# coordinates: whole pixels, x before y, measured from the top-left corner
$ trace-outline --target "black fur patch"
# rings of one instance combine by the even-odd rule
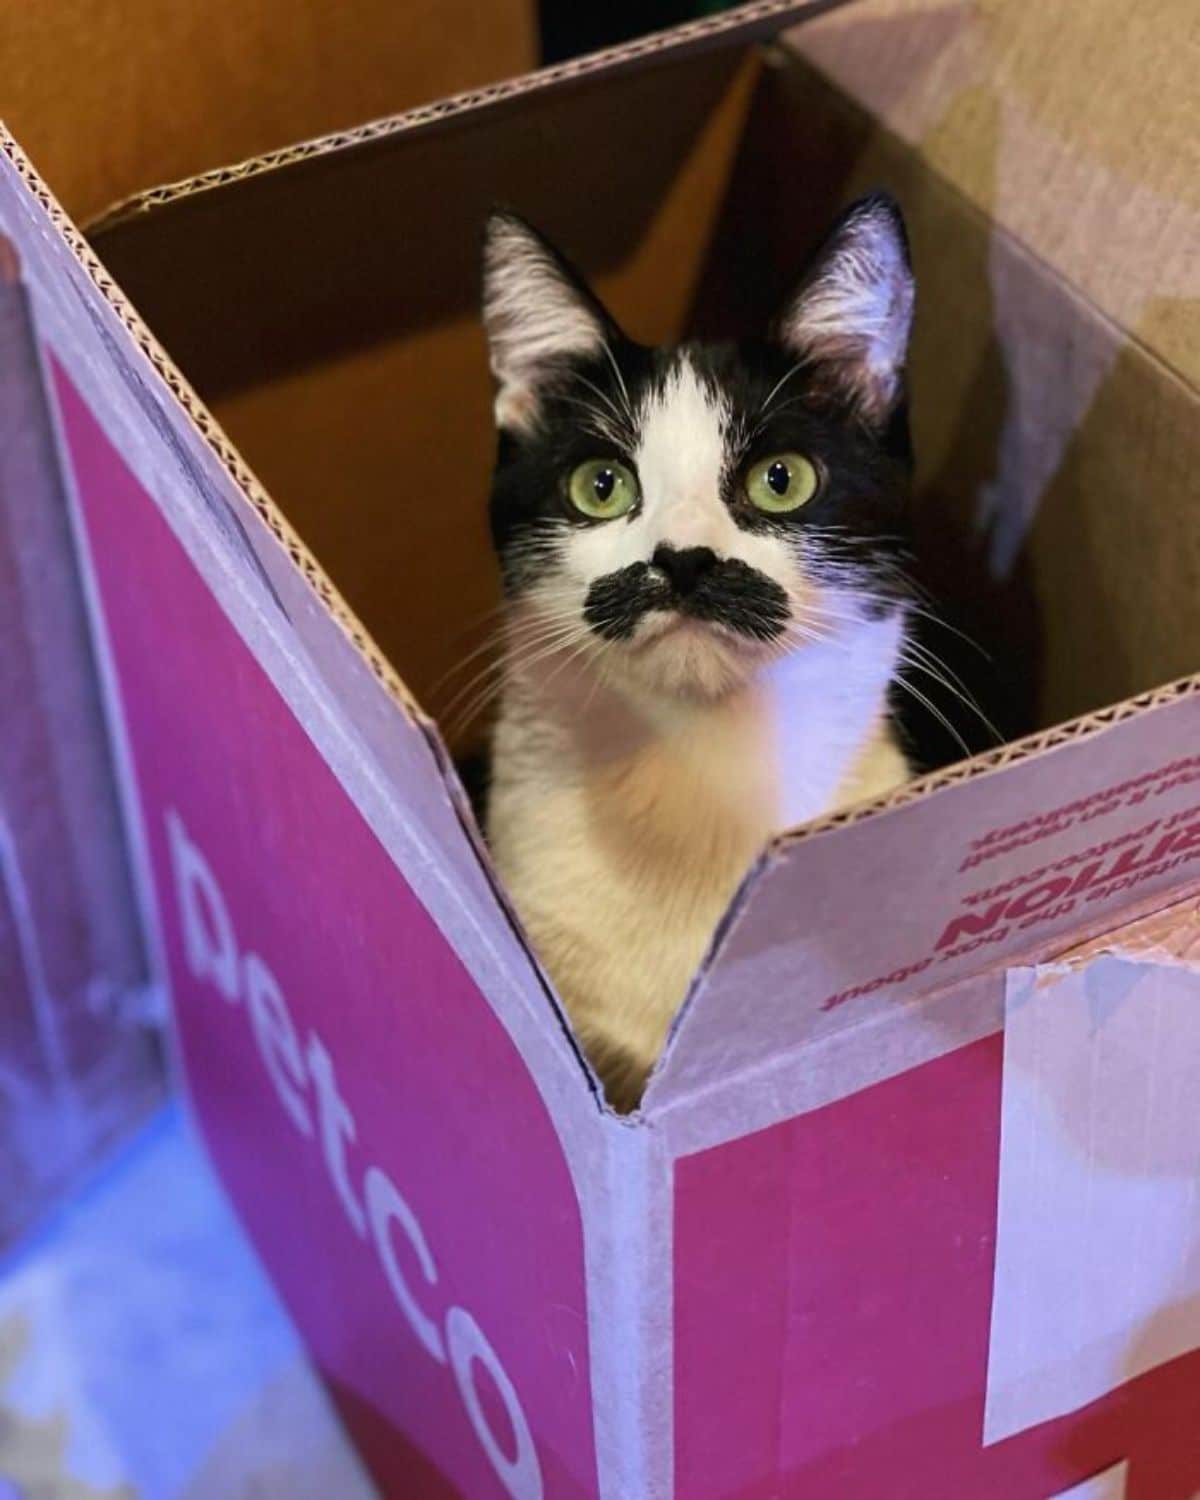
[[[766,642],[777,638],[786,628],[790,612],[788,598],[784,589],[771,578],[737,558],[720,562],[702,577],[694,589],[680,601],[679,607],[686,615],[720,624],[754,639]]]
[[[721,625],[757,640],[769,641],[778,637],[788,625],[789,607],[786,592],[775,581],[738,559],[718,560],[682,592],[674,587],[660,571],[645,563],[635,563],[595,581],[587,593],[584,610],[585,621],[598,634],[608,640],[629,639],[642,618],[649,610],[674,610],[683,615]]]
[[[594,581],[588,590],[584,608],[584,617],[590,628],[606,640],[622,640],[632,636],[640,620],[650,609],[670,607],[670,589],[646,562],[638,562]]]

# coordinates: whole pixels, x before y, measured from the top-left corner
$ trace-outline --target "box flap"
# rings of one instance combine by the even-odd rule
[[[525,1024],[576,1078],[582,1065],[547,985],[519,939],[482,856],[461,789],[430,728],[395,673],[36,175],[12,137],[0,130],[0,224],[18,247],[43,337],[126,463],[159,505],[195,565],[273,681],[309,735],[320,742],[336,776],[490,1001],[500,1009],[516,1007]]]
[[[751,874],[716,940],[708,965],[679,1018],[645,1100],[651,1114],[727,1080],[741,1080],[767,1062],[961,980],[1054,950],[1113,926],[1115,914],[1161,906],[1200,881],[1200,676],[912,783],[879,809],[868,804],[778,840]]]
[[[622,44],[490,84],[393,115],[146,190],[116,204],[87,224],[90,233],[101,233],[120,221],[161,207],[177,199],[221,187],[248,177],[298,166],[317,157],[359,149],[399,134],[430,129],[470,112],[493,109],[532,94],[561,89],[598,74],[610,74],[711,48],[773,36],[784,28],[848,4],[851,0],[755,0],[665,31],[651,33]]]

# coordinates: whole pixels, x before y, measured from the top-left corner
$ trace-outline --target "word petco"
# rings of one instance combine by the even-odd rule
[[[512,1500],[542,1500],[542,1477],[529,1426],[510,1378],[471,1312],[456,1304],[436,1311],[437,1263],[417,1216],[389,1176],[374,1164],[366,1169],[359,1192],[352,1183],[346,1147],[358,1137],[353,1111],[339,1091],[334,1060],[318,1034],[310,1030],[302,1044],[279,984],[261,955],[240,949],[229,910],[210,865],[174,810],[165,819],[187,966],[196,981],[211,986],[228,1005],[244,1004],[261,1062],[280,1105],[300,1136],[319,1143],[331,1189],[356,1236],[373,1243],[381,1270],[409,1327],[431,1360],[449,1369],[477,1440]],[[474,1380],[477,1364],[489,1373],[507,1415],[514,1452],[506,1452],[489,1424]],[[402,1271],[396,1252],[396,1235],[404,1236],[427,1286],[420,1300]]]

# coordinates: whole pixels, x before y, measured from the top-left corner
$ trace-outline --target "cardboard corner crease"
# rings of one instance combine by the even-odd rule
[[[1093,33],[1082,13],[1019,21],[1016,7],[758,4],[148,193],[80,236],[8,136],[0,160],[0,229],[16,246],[36,350],[0,384],[0,409],[50,411],[55,441],[39,449],[45,501],[89,612],[87,648],[146,950],[172,993],[174,1062],[215,1165],[383,1494],[720,1498],[754,1490],[834,1497],[948,1493],[1036,1500],[1096,1481],[1154,1499],[1200,1487],[1192,1414],[1200,1372],[1193,1130],[1195,901],[1200,890],[1200,596],[1194,566],[1200,443],[1186,362],[1147,343],[1159,323],[1054,227],[963,175],[936,121],[1023,121],[1019,82],[1044,24],[1056,64]],[[959,517],[987,540],[980,583],[1000,629],[1034,633],[1035,729],[1025,738],[778,841],[739,893],[636,1117],[606,1112],[560,1008],[500,893],[434,722],[419,709],[452,653],[446,601],[467,616],[493,600],[492,566],[474,521],[491,457],[486,363],[475,319],[474,226],[493,197],[515,201],[573,251],[635,334],[670,339],[691,319],[757,318],[838,201],[880,178],[898,187],[907,207],[924,288],[913,370],[926,525]],[[1094,217],[1131,168],[1084,143],[1064,155]],[[1121,1006],[1071,986],[1119,952],[1153,956]],[[1179,132],[1164,127],[1148,193],[1167,191]],[[1054,989],[1016,982],[1067,947]],[[1169,298],[1188,295],[1184,262],[1168,257]],[[1049,72],[1022,153],[1056,98]],[[809,12],[781,49],[756,45]],[[1142,1269],[1124,1301],[1113,1288],[1133,1263]],[[1131,54],[1160,32],[1125,28]],[[465,482],[445,491],[448,452]],[[1144,242],[1117,236],[1117,261]]]

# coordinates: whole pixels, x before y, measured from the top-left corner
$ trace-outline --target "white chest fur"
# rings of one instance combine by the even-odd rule
[[[886,717],[886,694],[900,648],[902,623],[898,616],[855,624],[782,660],[748,687],[716,703],[638,702],[595,678],[589,665],[539,667],[535,677],[512,664],[495,736],[489,830],[497,865],[542,960],[558,988],[581,1038],[621,1104],[634,1100],[735,889],[769,837],[782,829],[893,788],[909,774]]]

